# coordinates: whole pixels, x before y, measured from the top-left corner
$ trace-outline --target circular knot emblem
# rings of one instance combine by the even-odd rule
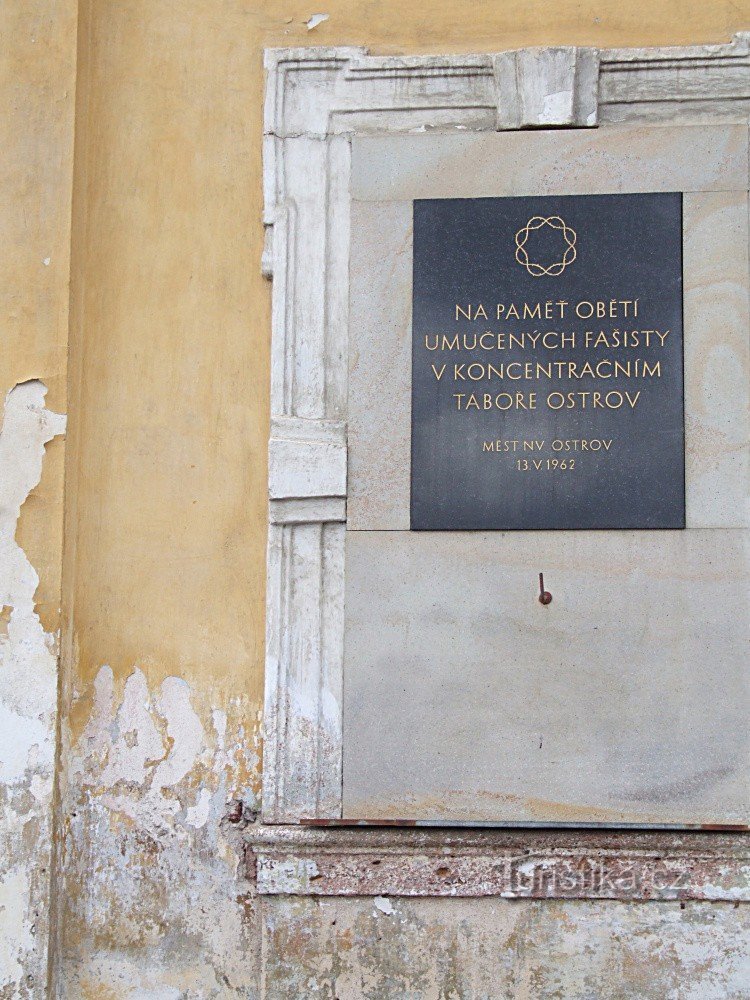
[[[559,216],[544,217],[534,216],[515,234],[516,250],[515,256],[518,263],[525,267],[532,276],[556,276],[561,274],[567,266],[576,259],[576,247],[577,233]],[[547,266],[531,260],[527,250],[527,244],[531,233],[547,226],[561,234],[561,244],[562,258]]]

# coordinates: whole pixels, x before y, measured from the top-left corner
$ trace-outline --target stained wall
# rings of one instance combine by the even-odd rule
[[[53,798],[55,764],[63,518],[63,485],[71,200],[75,82],[76,2],[27,2],[0,6],[0,236],[0,690],[0,995],[10,997],[42,996],[47,975]]]
[[[316,9],[277,0],[260,5],[229,0],[80,0],[3,7],[2,120],[1,393],[8,393],[0,451],[0,709],[12,722],[14,771],[0,778],[5,865],[0,880],[0,993],[42,997],[51,907],[55,993],[64,998],[259,996],[261,947],[271,952],[265,977],[266,996],[338,995],[329,969],[344,958],[331,946],[332,904],[283,902],[260,906],[236,880],[235,834],[221,820],[229,800],[242,799],[250,819],[259,787],[263,652],[270,294],[260,274],[262,49],[271,45],[363,44],[380,53],[491,50],[536,44],[649,45],[723,41],[750,24],[748,0],[599,1],[401,3],[397,0],[339,0]],[[492,975],[461,987],[477,954],[492,969],[495,933],[506,936],[507,962],[526,963],[522,941],[544,941],[536,919],[567,928],[586,954],[605,945],[628,963],[623,937],[643,932],[640,907],[595,910],[569,903],[542,912],[532,903],[454,907],[437,902],[405,908],[385,936],[377,934],[372,901],[341,904],[348,996],[487,996]],[[740,996],[732,906],[702,904],[659,922],[649,912],[648,946],[638,953],[670,996]],[[593,987],[566,945],[559,946],[566,981],[531,977],[528,996],[589,996]],[[394,948],[431,968],[442,962],[440,941],[472,941],[451,947],[457,971],[452,978],[389,979]],[[49,858],[58,678],[60,685],[56,855]],[[693,992],[691,968],[714,969],[712,992]],[[57,674],[60,595],[63,600],[62,677]],[[69,415],[64,485],[63,420]],[[688,920],[694,934],[673,930]]]

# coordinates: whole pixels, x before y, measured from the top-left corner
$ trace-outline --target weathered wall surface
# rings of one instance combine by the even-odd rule
[[[267,333],[265,290],[257,279],[256,220],[248,167],[256,140],[249,119],[255,51],[247,45],[246,23],[256,15],[233,4],[95,3],[81,5],[74,206],[70,384],[77,402],[70,426],[66,521],[66,658],[60,864],[65,876],[57,925],[63,965],[56,973],[61,996],[184,996],[216,996],[247,989],[254,982],[235,877],[236,859],[219,830],[219,820],[233,797],[252,804],[259,785],[258,709],[261,693],[265,398]]]
[[[5,306],[2,391],[26,379],[41,380],[11,395],[5,409],[13,421],[36,414],[27,456],[1,513],[0,571],[24,584],[9,605],[32,639],[39,684],[31,706],[7,702],[52,733],[61,533],[62,412],[71,410],[67,449],[58,904],[56,914],[56,995],[67,998],[292,997],[497,997],[494,981],[511,997],[616,997],[622,977],[634,984],[629,995],[707,998],[742,996],[739,912],[724,904],[559,904],[435,901],[257,901],[238,880],[237,832],[220,818],[233,798],[253,810],[259,787],[265,558],[269,289],[260,276],[262,48],[269,45],[360,44],[386,52],[471,51],[537,44],[646,45],[722,41],[750,23],[747,0],[651,4],[636,0],[435,4],[337,0],[318,9],[329,17],[311,27],[314,10],[291,2],[82,0],[78,14],[78,76],[74,81],[76,4],[29,5],[3,13],[14,44],[2,81],[13,113],[4,119],[5,245],[14,250],[0,262]],[[0,994],[42,996],[44,922],[32,934],[31,907],[47,908],[16,874],[16,859],[41,871],[49,839],[37,806],[23,819],[36,788],[44,815],[50,800],[49,748],[45,737],[40,783],[34,762],[11,792],[14,896],[3,914],[18,944],[0,945]],[[64,394],[67,248],[71,243],[70,408]],[[8,678],[29,677],[9,625],[2,650]],[[76,138],[72,233],[69,224],[74,89]],[[261,983],[261,950],[268,969]]]
[[[46,982],[55,746],[63,502],[63,437],[65,429],[70,213],[73,148],[76,2],[31,2],[0,7],[0,103],[0,341],[0,997],[42,996]]]
[[[265,904],[262,916],[265,947],[267,996],[279,1000],[315,997],[336,1000],[609,1000],[739,1000],[748,996],[750,965],[746,952],[750,912],[727,904],[629,904],[620,902],[390,899],[279,899]]]
[[[45,386],[40,380],[31,380],[15,385],[7,394],[0,438],[0,595],[5,619],[0,637],[0,797],[3,809],[0,827],[0,911],[2,934],[0,949],[0,985],[26,995],[45,982],[51,878],[52,806],[57,717],[57,633],[46,633],[36,610],[34,597],[40,579],[16,537],[21,508],[41,478],[45,444],[64,432],[65,417],[44,408]]]
[[[56,971],[60,996],[68,998],[113,996],[166,998],[252,995],[257,979],[254,951],[257,939],[251,906],[243,902],[237,872],[237,851],[221,822],[234,795],[252,799],[242,784],[258,767],[252,724],[247,725],[244,702],[237,697],[205,714],[200,710],[205,701],[181,678],[171,675],[150,691],[145,672],[136,667],[123,684],[116,683],[112,669],[105,665],[95,679],[92,713],[74,746],[65,743],[65,898],[60,908],[59,940],[65,965]]]

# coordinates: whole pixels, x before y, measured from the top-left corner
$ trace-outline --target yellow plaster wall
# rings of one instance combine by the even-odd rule
[[[51,886],[50,879],[57,694],[57,640],[60,618],[63,529],[64,413],[67,408],[68,297],[76,67],[77,0],[27,0],[0,5],[0,425],[0,742],[0,996],[42,996],[47,970]]]
[[[238,691],[258,704],[262,696],[270,289],[260,276],[262,50],[265,46],[363,44],[379,52],[490,50],[534,44],[579,43],[610,46],[720,42],[750,24],[749,0],[615,0],[536,2],[525,0],[455,0],[437,5],[423,0],[322,0],[316,7],[293,0],[250,3],[239,0],[83,0],[81,9],[71,341],[73,410],[68,487],[66,587],[70,633],[76,649],[72,680],[82,692],[105,662],[120,679],[139,664],[154,683],[172,673],[221,698]],[[304,23],[316,11],[330,18],[310,32]]]
[[[67,726],[63,725],[60,799],[59,980],[63,996],[255,996],[258,911],[237,896],[236,856],[219,823],[229,797],[250,798],[258,789],[257,725],[262,696],[270,311],[270,286],[260,276],[262,52],[265,46],[364,44],[379,52],[479,51],[534,44],[589,43],[602,46],[720,42],[750,24],[750,0],[671,0],[667,2],[460,0],[436,5],[423,0],[337,0],[308,6],[279,0],[80,0],[72,227],[69,411],[63,579]],[[60,165],[60,193],[70,155],[49,136],[42,151]],[[35,248],[20,279],[29,296],[36,290]],[[35,335],[30,321],[18,335],[28,358]],[[63,333],[47,349],[61,372]],[[329,19],[309,32],[305,22],[313,13],[328,13]],[[36,554],[55,563],[54,530],[48,529],[49,548]],[[53,383],[48,405],[60,406],[60,383]],[[54,565],[48,566],[44,586],[54,592]],[[52,97],[66,80],[61,69]]]
[[[6,393],[19,382],[38,378],[48,386],[47,407],[60,413],[66,410],[66,376],[71,193],[75,80],[76,0],[31,0],[0,5],[0,89],[2,112],[0,123],[0,414]],[[59,623],[62,533],[64,438],[58,437],[47,446],[41,482],[25,502],[15,536],[40,576],[36,605],[46,631],[55,633]]]

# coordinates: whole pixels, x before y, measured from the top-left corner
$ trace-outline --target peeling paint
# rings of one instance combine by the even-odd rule
[[[49,882],[57,689],[57,637],[45,632],[35,608],[35,595],[40,579],[15,537],[24,502],[40,481],[46,443],[65,432],[65,417],[45,408],[46,386],[39,380],[18,383],[6,396],[0,442],[0,606],[4,611],[5,627],[0,633],[0,888],[0,996],[34,996],[44,983],[47,952],[47,913],[49,909]]]
[[[574,903],[515,901],[414,899],[399,901],[397,919],[383,919],[382,909],[364,898],[314,900],[278,897],[263,912],[266,996],[275,1000],[292,1000],[315,995],[335,1000],[542,1000],[745,1000],[750,969],[744,944],[750,925],[750,910],[736,911],[731,904],[703,904],[684,910],[678,904]]]
[[[249,997],[257,977],[252,955],[252,905],[240,897],[239,849],[222,823],[230,799],[239,798],[252,807],[258,790],[244,784],[244,776],[259,772],[258,719],[248,732],[248,704],[236,697],[225,706],[205,706],[185,680],[171,675],[152,691],[143,670],[136,666],[122,684],[105,664],[94,679],[91,713],[76,743],[66,729],[65,811],[68,818],[64,867],[67,933],[93,945],[62,964],[58,985],[59,997],[102,995],[117,975],[118,996],[158,1000],[164,997]],[[161,957],[145,963],[138,957],[144,948]]]
[[[2,977],[0,984],[4,989],[15,986],[18,990],[23,980],[25,963],[34,949],[34,940],[33,925],[29,916],[26,903],[30,895],[30,879],[25,865],[5,870],[0,880],[0,916],[2,920],[2,934],[0,934],[0,968]]]
[[[307,20],[306,24],[308,31],[314,30],[319,25],[329,19],[330,15],[323,13],[315,13]]]
[[[556,124],[565,119],[570,112],[572,97],[572,93],[569,89],[553,93],[545,96],[542,110],[539,116],[539,125],[552,124]]]

